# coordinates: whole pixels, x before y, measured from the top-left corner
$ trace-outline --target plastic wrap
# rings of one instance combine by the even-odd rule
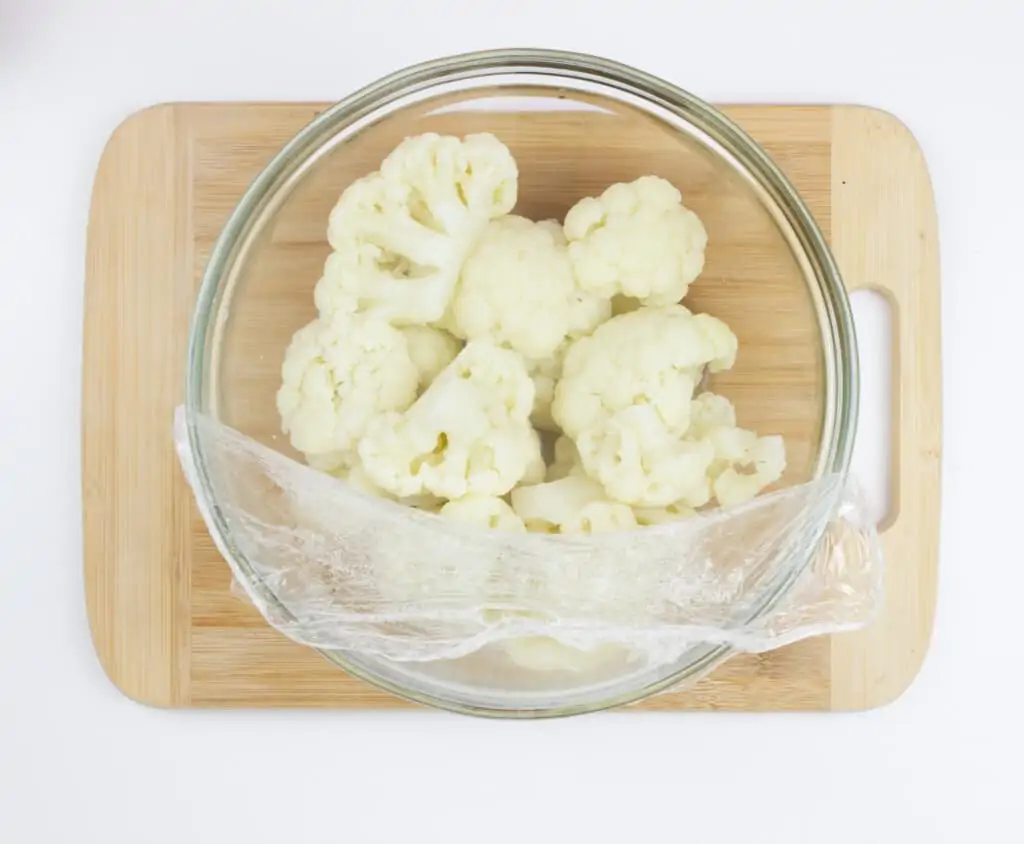
[[[672,660],[694,644],[725,644],[739,651],[762,652],[810,636],[859,627],[870,621],[882,602],[882,554],[859,491],[845,477],[834,475],[758,497],[747,504],[672,523],[625,532],[580,536],[504,533],[468,525],[362,493],[345,482],[305,466],[208,417],[177,411],[174,436],[181,460],[212,535],[249,598],[272,626],[303,645],[375,655],[396,661],[422,662],[463,657],[495,642],[541,636],[580,650],[615,644],[657,662]],[[195,445],[201,444],[202,465],[195,458]]]

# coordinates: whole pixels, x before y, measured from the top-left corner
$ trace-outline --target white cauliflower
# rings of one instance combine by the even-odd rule
[[[560,533],[567,534],[616,532],[634,530],[639,526],[631,508],[621,503],[606,501],[595,501],[586,505],[571,519],[561,525]]]
[[[340,465],[375,421],[387,412],[406,410],[415,399],[419,374],[410,356],[406,340],[398,330],[374,317],[339,311],[328,319],[317,319],[295,333],[286,351],[282,368],[282,381],[276,399],[284,430],[295,448],[309,456],[320,456],[319,464],[324,468],[334,459]]]
[[[707,501],[714,496],[723,507],[738,504],[753,498],[766,487],[780,478],[786,467],[785,449],[783,439],[777,436],[759,437],[755,432],[737,427],[737,419],[734,407],[727,398],[710,392],[705,392],[695,397],[691,405],[691,424],[685,436],[687,440],[708,442],[714,448],[714,459],[708,469]],[[696,506],[707,502],[695,501]]]
[[[697,326],[705,341],[710,344],[711,356],[707,363],[707,368],[710,372],[715,373],[731,369],[734,365],[738,351],[738,339],[729,327],[721,320],[707,313],[692,314],[692,320]]]
[[[715,371],[731,366],[735,359],[737,339],[723,322],[707,315],[694,315],[680,304],[656,308],[644,308],[612,318],[599,327],[592,335],[574,341],[568,349],[552,406],[552,416],[565,433],[575,438],[586,428],[608,419],[620,410],[638,405],[652,405],[668,432],[682,435],[690,424],[691,399],[704,365]]]
[[[491,496],[473,495],[450,501],[440,508],[439,514],[448,518],[497,530],[512,532],[526,532],[526,527],[523,521],[502,498]]]
[[[662,422],[652,405],[637,405],[625,409],[583,430],[576,441],[583,467],[588,475],[602,484],[608,497],[622,503],[640,507],[663,507],[681,500],[696,507],[706,502],[707,472],[715,455],[713,446],[705,441],[687,441],[673,434]]]
[[[745,502],[779,479],[786,467],[785,450],[782,438],[777,436],[759,437],[754,432],[737,427],[735,410],[728,398],[706,391],[695,397],[691,403],[690,425],[682,441],[690,448],[711,449],[712,458],[701,481],[693,484],[683,497],[663,507],[634,507],[634,512],[641,525],[657,524],[696,516],[694,508],[708,504],[714,497],[722,507]]]
[[[723,428],[736,428],[736,412],[731,402],[726,397],[707,391],[694,397],[691,403],[690,424],[687,434],[688,438],[698,439],[706,436],[715,430]]]
[[[430,133],[407,138],[384,160],[379,171],[354,181],[342,194],[330,215],[327,237],[334,251],[316,290],[316,303],[326,313],[343,293],[355,297],[361,310],[373,311],[395,324],[430,324],[442,319],[449,305],[463,262],[477,237],[491,219],[510,212],[516,201],[518,171],[509,150],[492,135],[481,134],[458,138]]]
[[[713,464],[709,467],[714,495],[719,504],[724,507],[736,505],[750,500],[781,477],[786,467],[785,446],[781,436],[758,437],[754,432],[734,427],[717,429],[709,433],[705,439],[714,446],[715,456]]]
[[[590,335],[600,325],[607,321],[612,315],[612,301],[605,299],[599,298],[576,287],[570,297],[568,337],[571,340]]]
[[[360,442],[359,453],[364,467],[374,482],[398,497],[428,493],[453,500],[468,495],[502,496],[527,474],[537,475],[541,460],[539,438],[528,422],[533,402],[533,386],[521,356],[484,341],[471,341],[405,413],[393,413],[381,418]]]
[[[542,395],[550,392],[557,377],[562,358],[571,340],[587,335],[611,316],[611,303],[579,289],[575,284],[561,227],[554,221],[533,222],[521,217],[510,215],[492,221],[483,232],[465,263],[450,308],[437,324],[466,339],[487,339],[518,352],[531,362],[531,369],[539,375],[537,386]],[[549,401],[539,407],[538,416],[546,429],[553,430],[553,423],[544,411]]]
[[[699,217],[683,205],[680,192],[666,180],[653,176],[644,176],[632,182],[612,185],[597,198],[589,197],[579,201],[566,215],[564,229],[577,282],[582,289],[605,300],[618,295],[639,299],[645,305],[665,305],[679,302],[703,269],[707,233]]]
[[[550,357],[568,334],[570,301],[574,291],[574,279],[566,248],[553,234],[550,227],[521,217],[510,215],[489,222],[463,266],[452,306],[452,313],[461,332],[469,339],[488,339],[514,350],[529,359],[540,360]]]
[[[558,528],[574,519],[586,505],[607,498],[600,484],[587,477],[576,475],[559,480],[526,486],[518,486],[511,493],[512,508],[524,523],[533,527],[542,526],[542,532],[553,532],[548,528]]]
[[[433,327],[415,325],[403,327],[401,330],[406,340],[411,358],[419,373],[420,389],[426,388],[455,357],[463,345],[447,332]]]

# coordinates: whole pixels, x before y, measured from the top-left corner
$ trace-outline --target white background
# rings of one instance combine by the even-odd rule
[[[0,609],[0,842],[66,842],[489,841],[542,841],[847,842],[1022,842],[1019,759],[1024,748],[1020,637],[1024,619],[1022,407],[1024,126],[1020,94],[1024,73],[1024,5],[973,0],[942,12],[934,2],[785,0],[664,4],[517,0],[514,22],[499,24],[498,4],[465,0],[177,0],[0,0]],[[601,53],[645,68],[715,101],[858,102],[887,108],[911,126],[931,165],[941,224],[945,411],[944,495],[940,601],[931,653],[918,680],[900,701],[880,711],[850,715],[610,715],[536,724],[497,724],[441,714],[380,715],[321,712],[172,712],[147,709],[124,699],[103,676],[89,642],[82,593],[79,485],[79,393],[84,241],[90,180],[106,137],[126,114],[156,101],[182,99],[333,99],[409,62],[454,52],[510,45],[559,47]]]

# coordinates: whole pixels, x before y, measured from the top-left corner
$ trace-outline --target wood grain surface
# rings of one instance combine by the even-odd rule
[[[255,609],[232,592],[229,572],[204,527],[174,456],[170,432],[173,408],[183,400],[185,348],[192,304],[210,250],[228,214],[264,163],[324,106],[320,104],[251,104],[161,105],[133,115],[116,130],[102,158],[95,181],[88,236],[83,389],[83,502],[86,595],[95,648],[111,680],[132,699],[159,706],[263,706],[386,707],[410,705],[351,678],[321,657],[270,629]],[[651,122],[583,113],[537,115],[432,113],[381,125],[324,159],[296,189],[257,243],[224,332],[220,417],[249,435],[282,449],[273,401],[283,350],[293,331],[313,316],[312,291],[326,254],[325,215],[350,179],[374,168],[389,147],[411,131],[494,131],[512,148],[521,169],[519,214],[561,217],[571,202],[616,181],[655,171],[675,182],[709,228],[707,269],[686,302],[725,319],[741,338],[738,365],[712,385],[735,401],[742,424],[785,436],[791,462],[785,482],[798,482],[810,475],[820,433],[823,381],[811,300],[772,222],[749,201],[744,184],[723,179],[710,162]],[[661,694],[633,709],[819,710],[865,708],[893,699],[911,682],[927,647],[936,591],[940,432],[939,301],[935,213],[926,168],[912,136],[889,114],[855,107],[750,106],[725,109],[760,141],[797,186],[831,241],[850,287],[882,290],[895,306],[899,354],[894,362],[895,506],[884,538],[888,562],[884,617],[864,633],[807,641],[760,656],[737,656],[690,690]],[[579,154],[569,159],[557,152],[570,132]]]

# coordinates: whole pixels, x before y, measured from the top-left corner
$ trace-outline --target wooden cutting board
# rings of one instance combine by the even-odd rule
[[[132,699],[157,706],[378,708],[411,706],[348,676],[318,655],[270,629],[252,606],[232,592],[229,571],[210,539],[179,468],[171,440],[172,412],[182,400],[189,316],[207,257],[220,227],[255,174],[291,136],[326,106],[319,104],[187,104],[158,105],[133,115],[116,130],[104,153],[96,176],[89,223],[84,321],[83,424],[83,505],[86,596],[93,640],[102,664],[114,684]],[[690,690],[662,694],[633,708],[671,710],[841,710],[869,708],[895,699],[913,681],[927,649],[936,599],[941,435],[940,303],[936,216],[926,164],[912,135],[889,114],[858,107],[737,106],[724,109],[763,144],[804,196],[829,238],[849,288],[874,288],[888,299],[894,310],[892,514],[882,536],[886,553],[886,604],[879,620],[863,632],[810,640],[760,656],[738,655]]]

